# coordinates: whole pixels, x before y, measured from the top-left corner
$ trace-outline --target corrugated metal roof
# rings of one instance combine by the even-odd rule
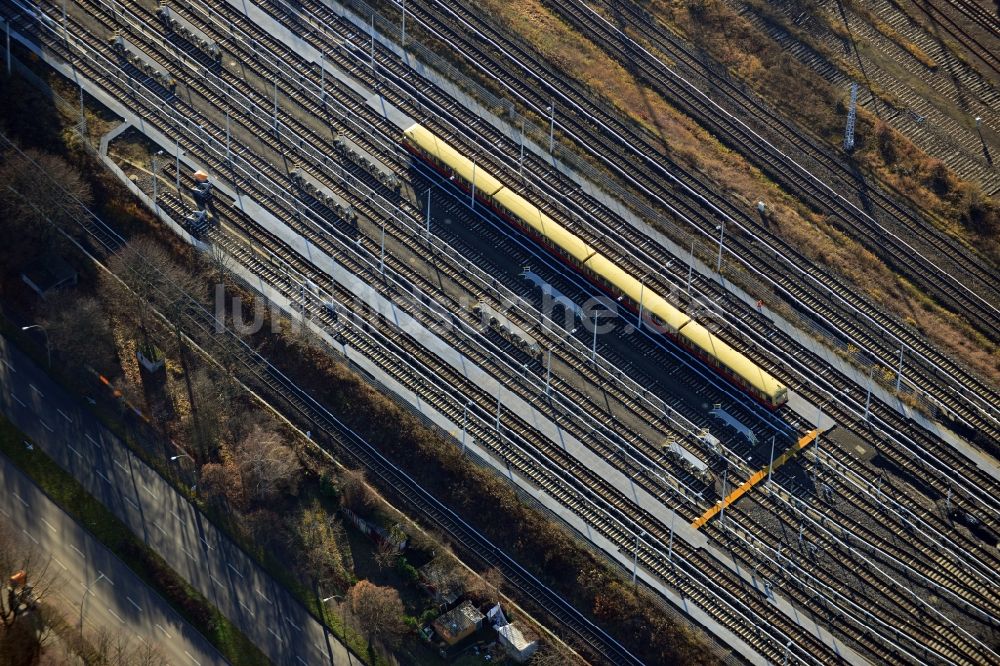
[[[717,360],[774,402],[779,392],[785,387],[773,377],[742,354],[717,337],[696,321],[691,321],[680,330],[680,334],[692,344]]]
[[[490,174],[429,130],[419,124],[415,124],[404,130],[404,136],[413,144],[436,158],[449,167],[468,183],[475,182],[476,189],[485,196],[492,196],[504,185]]]

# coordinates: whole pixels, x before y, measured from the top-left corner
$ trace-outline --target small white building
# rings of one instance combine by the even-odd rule
[[[520,663],[527,661],[535,652],[538,648],[538,642],[537,638],[527,635],[518,627],[517,622],[496,627],[499,643],[504,647],[508,655],[514,660]]]

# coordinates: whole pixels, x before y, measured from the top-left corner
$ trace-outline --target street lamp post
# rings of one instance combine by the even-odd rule
[[[41,330],[45,338],[48,365],[51,369],[51,350],[48,337],[47,330],[43,326],[36,324],[33,325],[25,326],[20,329],[23,331],[27,331],[32,329],[36,329]]]

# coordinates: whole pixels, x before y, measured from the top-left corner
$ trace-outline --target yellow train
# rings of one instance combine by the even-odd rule
[[[673,339],[716,371],[773,411],[787,402],[787,387],[749,359],[717,337],[696,321],[673,306],[652,289],[648,288],[579,238],[423,126],[415,124],[404,131],[403,145],[445,177],[453,180],[467,192],[474,192],[475,197],[613,298],[618,299],[634,312],[641,312],[645,322]]]

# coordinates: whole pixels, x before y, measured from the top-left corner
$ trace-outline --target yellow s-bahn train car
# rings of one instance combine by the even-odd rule
[[[644,321],[670,337],[714,370],[768,408],[774,410],[787,402],[787,388],[762,368],[720,339],[589,245],[423,126],[416,124],[404,130],[403,144],[409,151],[466,191],[474,193],[476,198],[526,234],[611,297],[622,301],[633,312],[642,312]]]

